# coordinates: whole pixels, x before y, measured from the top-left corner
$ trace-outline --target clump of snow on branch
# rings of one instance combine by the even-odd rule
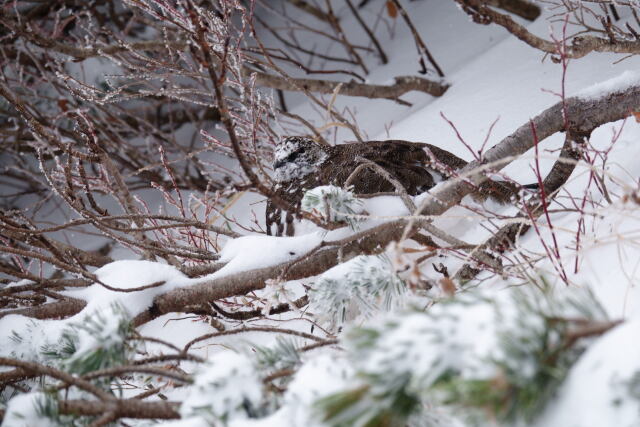
[[[158,285],[135,292],[120,292],[108,289],[101,284],[97,283],[83,289],[62,292],[71,297],[87,301],[87,305],[77,314],[66,319],[42,321],[19,315],[11,315],[0,318],[0,354],[35,361],[41,360],[41,349],[56,351],[54,347],[63,342],[74,346],[75,350],[83,350],[76,357],[101,345],[99,341],[106,338],[123,326],[122,319],[134,316],[150,306],[155,296],[181,286],[190,285],[192,281],[174,267],[156,262],[124,260],[110,263],[95,271],[98,280],[110,287],[124,290],[155,284]],[[66,357],[72,356],[67,350]]]
[[[615,77],[602,82],[597,83],[579,91],[576,95],[578,97],[586,100],[593,99],[598,99],[615,92],[620,92],[640,83],[640,72],[627,70]]]
[[[190,387],[180,409],[180,414],[185,418],[202,417],[213,425],[220,420],[224,422],[230,419],[244,419],[255,415],[255,411],[259,409],[262,398],[262,383],[252,363],[251,359],[244,355],[231,351],[223,351],[210,358],[207,363],[200,367],[194,376],[194,385]]]
[[[636,425],[640,414],[640,345],[630,345],[629,337],[640,337],[640,318],[636,317],[617,327],[592,345],[577,362],[560,388],[557,396],[546,409],[539,422],[538,426],[588,425],[602,425],[629,426]],[[624,351],[612,351],[612,349],[624,349]]]
[[[316,402],[323,397],[336,393],[352,384],[354,372],[344,355],[332,353],[321,353],[305,361],[289,384],[282,398],[280,408],[269,416],[261,419],[249,420],[238,423],[230,423],[234,426],[243,427],[249,426],[254,427],[295,427],[299,426],[318,427],[325,427],[329,424],[322,421],[322,415],[316,406]]]
[[[351,228],[355,228],[358,220],[355,216],[362,212],[362,202],[357,198],[353,192],[333,185],[327,185],[316,187],[307,191],[304,196],[301,203],[302,210],[318,216],[327,222],[346,222]]]
[[[131,260],[122,260],[110,263],[95,271],[95,274],[101,282],[111,287],[124,290],[143,287],[155,284],[158,285],[134,292],[122,292],[110,290],[97,283],[87,288],[75,291],[67,291],[65,295],[87,301],[87,305],[83,311],[90,312],[94,310],[108,307],[114,303],[120,304],[129,315],[133,316],[151,306],[154,297],[179,287],[188,285],[194,282],[173,266],[156,262]]]
[[[131,331],[130,318],[119,304],[114,304],[107,309],[86,315],[80,321],[72,322],[64,328],[58,340],[41,347],[42,354],[51,361],[57,362],[67,371],[79,374],[84,374],[97,370],[124,364],[132,357],[134,348],[127,342]]]
[[[215,273],[198,280],[208,280],[247,270],[268,267],[296,259],[313,249],[322,241],[322,236],[318,232],[306,235],[293,237],[276,237],[259,235],[245,236],[231,240],[227,243],[221,252],[220,261],[227,264]]]
[[[327,324],[341,324],[358,316],[368,317],[377,310],[382,309],[386,311],[401,304],[405,289],[405,285],[393,271],[387,258],[376,256],[358,256],[325,272],[317,279],[309,293],[310,297],[311,311],[317,315],[320,322]]]

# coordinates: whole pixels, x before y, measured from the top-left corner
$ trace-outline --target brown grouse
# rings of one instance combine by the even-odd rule
[[[373,141],[332,146],[322,145],[307,137],[285,137],[275,148],[273,165],[276,184],[274,190],[279,197],[289,203],[293,210],[298,210],[304,194],[308,190],[321,185],[330,185],[343,186],[349,178],[355,194],[369,194],[394,191],[393,185],[372,168],[361,168],[356,176],[350,177],[365,158],[383,168],[402,184],[409,195],[417,195],[430,189],[437,183],[453,175],[455,171],[465,166],[467,162],[448,152],[433,145],[399,140]],[[294,235],[294,216],[296,212],[285,211],[268,200],[266,210],[266,222],[267,234],[279,236],[285,235],[290,236]],[[509,202],[517,192],[517,187],[509,183],[489,180],[482,184],[473,196],[477,201],[489,198],[503,204]]]

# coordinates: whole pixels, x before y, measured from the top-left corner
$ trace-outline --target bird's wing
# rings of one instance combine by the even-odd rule
[[[429,169],[429,158],[420,144],[394,140],[390,141],[374,141],[363,143],[342,145],[333,148],[335,153],[328,163],[340,166],[331,171],[324,171],[337,185],[342,185],[350,179],[356,193],[363,194],[368,194],[380,192],[393,192],[395,189],[392,183],[379,172],[371,168],[359,168],[365,159],[374,163],[386,171],[395,179],[400,182],[409,194],[415,195],[430,189],[434,184],[434,178]],[[351,177],[357,169],[357,175]]]

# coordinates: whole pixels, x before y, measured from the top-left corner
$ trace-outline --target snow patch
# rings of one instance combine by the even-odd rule
[[[243,271],[271,266],[296,259],[314,248],[322,242],[322,233],[313,233],[305,235],[292,237],[280,237],[259,235],[251,236],[245,236],[231,240],[227,243],[221,252],[220,262],[228,262],[225,266],[213,274],[204,277],[198,280],[205,281]]]
[[[198,371],[194,376],[195,380],[180,408],[180,412],[183,417],[202,416],[208,419],[214,424],[217,419],[240,418],[246,418],[252,406],[256,408],[262,398],[262,383],[250,360],[247,356],[230,351],[225,351],[216,354],[203,366]]]
[[[194,281],[186,276],[174,267],[164,264],[148,261],[123,260],[110,263],[97,270],[95,274],[101,282],[113,288],[127,290],[162,282],[161,285],[133,292],[121,292],[108,289],[98,283],[83,289],[61,292],[70,297],[87,301],[87,305],[78,313],[66,319],[60,320],[38,320],[19,315],[9,315],[0,319],[0,355],[12,356],[28,360],[38,360],[42,348],[56,344],[65,328],[73,325],[86,323],[87,316],[94,317],[99,315],[107,319],[114,319],[112,311],[115,305],[122,307],[127,315],[132,317],[151,306],[154,297],[178,287],[194,283]],[[87,336],[81,340],[83,351],[103,344]]]
[[[609,426],[628,427],[637,426],[640,414],[640,347],[635,340],[640,334],[640,318],[636,317],[610,331],[593,344],[575,365],[560,390],[559,394],[536,425],[537,427],[552,426]]]
[[[640,72],[636,71],[627,70],[615,77],[599,83],[590,86],[576,93],[576,97],[586,100],[593,100],[601,98],[615,92],[621,92],[633,86],[640,84]]]
[[[132,317],[151,306],[154,297],[179,287],[191,284],[192,280],[174,267],[169,265],[150,261],[128,260],[123,260],[109,263],[94,272],[100,281],[110,287],[124,290],[138,288],[162,282],[163,284],[139,291],[127,292],[112,291],[97,283],[84,289],[64,292],[67,296],[87,301],[87,305],[83,311],[74,317],[84,313],[105,309],[115,303],[120,304]]]
[[[14,396],[8,403],[1,427],[56,427],[60,425],[40,413],[40,406],[46,398],[45,393],[25,393]]]

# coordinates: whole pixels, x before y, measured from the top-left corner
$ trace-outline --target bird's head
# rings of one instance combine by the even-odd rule
[[[277,145],[274,152],[274,161],[273,166],[275,175],[274,175],[276,182],[286,182],[295,179],[301,178],[316,171],[328,157],[328,154],[322,146],[308,137],[289,136],[282,139]]]

